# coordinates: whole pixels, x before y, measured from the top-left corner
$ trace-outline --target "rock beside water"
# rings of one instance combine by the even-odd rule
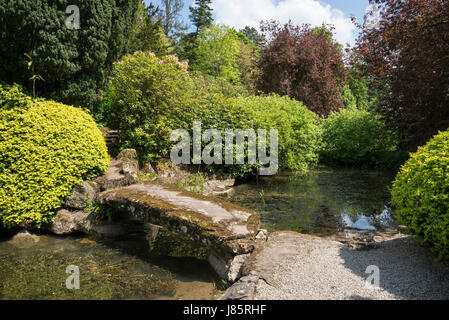
[[[67,235],[72,234],[78,232],[87,232],[90,228],[90,220],[89,218],[91,214],[88,212],[81,211],[73,212],[63,209],[58,211],[55,218],[53,223],[50,227],[50,231],[57,235]]]
[[[21,247],[26,247],[31,246],[39,242],[41,238],[37,235],[31,233],[26,230],[22,230],[13,237],[10,241],[10,243],[16,246]]]
[[[100,188],[97,183],[89,181],[82,181],[79,185],[75,186],[70,197],[65,201],[65,206],[71,209],[82,210],[88,206],[89,204],[93,203],[95,199]]]

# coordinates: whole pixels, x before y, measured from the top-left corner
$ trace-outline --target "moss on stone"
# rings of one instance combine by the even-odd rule
[[[201,260],[207,260],[211,248],[198,242],[192,240],[186,236],[178,233],[171,232],[164,228],[161,228],[158,233],[156,239],[152,241],[150,245],[150,249],[152,253],[157,255],[174,257],[183,258],[195,258]]]

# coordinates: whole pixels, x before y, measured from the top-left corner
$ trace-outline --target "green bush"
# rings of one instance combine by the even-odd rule
[[[245,87],[232,85],[225,80],[197,73],[189,74],[185,63],[180,63],[176,57],[168,56],[161,59],[149,52],[138,52],[133,55],[129,55],[115,65],[110,97],[111,105],[108,114],[114,114],[117,121],[111,124],[114,128],[124,130],[121,136],[122,148],[129,147],[137,149],[144,162],[149,162],[169,155],[173,144],[170,140],[171,131],[177,129],[185,129],[191,132],[194,121],[200,121],[203,129],[217,129],[223,132],[227,129],[279,129],[280,166],[292,169],[304,169],[317,162],[321,135],[317,117],[300,103],[287,97],[272,96],[250,96]],[[223,171],[238,177],[254,171],[256,167],[252,165],[223,165],[206,167],[212,171]]]
[[[385,153],[393,153],[397,151],[398,137],[396,133],[388,129],[385,123],[376,115],[367,111],[351,108],[343,109],[338,112],[332,112],[324,122],[323,127],[323,149],[321,153],[324,161],[329,162],[333,162],[346,165],[377,165],[386,157]]]
[[[161,58],[156,57],[153,52],[139,52],[126,56],[120,61],[114,64],[113,77],[111,81],[110,111],[116,117],[108,124],[114,128],[122,130],[122,148],[131,147],[136,148],[143,161],[151,161],[161,156],[169,153],[171,144],[169,140],[171,128],[181,127],[179,121],[189,115],[189,111],[186,107],[189,103],[193,84],[188,75],[186,63],[179,62],[176,56],[168,56]]]
[[[34,100],[22,93],[20,88],[16,85],[10,88],[0,86],[0,220],[4,227],[12,228],[22,224],[40,226],[51,221],[55,211],[71,193],[73,186],[84,180],[98,175],[107,169],[109,164],[109,158],[106,145],[102,135],[91,116],[80,109],[51,101],[41,100]]]
[[[251,94],[246,87],[240,84],[233,84],[225,79],[220,77],[216,77],[209,75],[196,71],[190,73],[190,75],[194,84],[194,92],[210,95],[215,94],[221,94],[227,97],[249,96]]]
[[[410,158],[402,167],[393,184],[392,193],[392,205],[394,206],[397,218],[400,222],[408,227],[408,231],[413,234],[422,237],[424,241],[432,245],[441,258],[449,258],[449,131],[437,135],[427,143],[427,145],[420,147],[416,153],[411,154]]]
[[[239,105],[248,114],[249,122],[247,125],[249,128],[270,130],[276,128],[279,132],[279,165],[283,168],[295,170],[306,170],[309,166],[317,163],[319,159],[319,151],[321,147],[321,128],[318,122],[318,116],[314,113],[308,110],[302,103],[290,98],[286,96],[282,97],[275,94],[264,96],[252,96],[235,98],[232,103]]]

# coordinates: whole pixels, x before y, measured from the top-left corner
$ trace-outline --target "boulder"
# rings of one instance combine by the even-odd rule
[[[279,232],[273,233],[266,241],[267,235],[266,230],[261,229],[258,233],[259,240],[256,249],[246,258],[241,267],[241,278],[229,288],[221,299],[224,300],[254,300],[258,284],[262,281],[272,286],[277,287],[274,273],[280,265],[287,265],[290,258],[295,257],[298,253],[298,247],[302,241],[307,241],[308,236],[299,234],[294,232]]]
[[[139,163],[138,156],[136,150],[132,149],[125,149],[117,156],[117,160],[121,162],[122,166],[122,172],[128,180],[130,184],[139,183]]]
[[[160,181],[167,183],[173,183],[191,174],[187,171],[183,170],[180,166],[176,166],[170,159],[161,159],[156,162],[155,166],[155,170],[157,174]]]
[[[10,241],[10,243],[16,246],[21,247],[25,247],[32,246],[39,242],[40,241],[40,237],[36,235],[32,234],[26,230],[22,230],[14,236]]]
[[[131,185],[140,182],[139,167],[139,163],[137,153],[134,149],[126,149],[119,154],[116,159],[112,159],[109,167],[107,172],[101,176],[94,180],[100,187],[101,191],[118,188]]]
[[[226,291],[226,293],[219,300],[253,300],[255,295],[255,291],[259,280],[259,276],[255,275],[249,275],[243,277]]]
[[[50,231],[58,235],[67,235],[79,232],[86,233],[89,231],[91,222],[90,223],[90,219],[91,213],[82,211],[73,212],[63,209],[58,211],[54,220],[50,227]]]
[[[87,181],[82,181],[79,185],[75,186],[70,197],[66,200],[65,205],[66,207],[77,210],[82,210],[94,201],[96,197],[99,190],[99,186],[95,182]]]
[[[157,175],[157,174],[153,167],[150,163],[145,163],[147,164],[144,164],[141,171],[146,174],[149,175]]]
[[[242,268],[246,260],[250,254],[246,254],[238,255],[234,256],[228,253],[224,253],[221,251],[212,250],[208,258],[209,263],[219,276],[229,282],[234,282],[241,276]]]

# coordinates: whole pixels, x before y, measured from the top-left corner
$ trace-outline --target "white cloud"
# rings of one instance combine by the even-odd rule
[[[240,29],[247,25],[258,28],[261,20],[269,20],[273,19],[278,20],[282,23],[286,23],[290,19],[295,24],[300,25],[307,22],[313,26],[319,26],[323,23],[332,24],[336,27],[335,34],[336,40],[343,44],[349,43],[353,45],[355,41],[355,27],[349,18],[341,10],[333,8],[329,5],[315,0],[213,0],[212,6],[214,10],[217,23],[225,24]]]

